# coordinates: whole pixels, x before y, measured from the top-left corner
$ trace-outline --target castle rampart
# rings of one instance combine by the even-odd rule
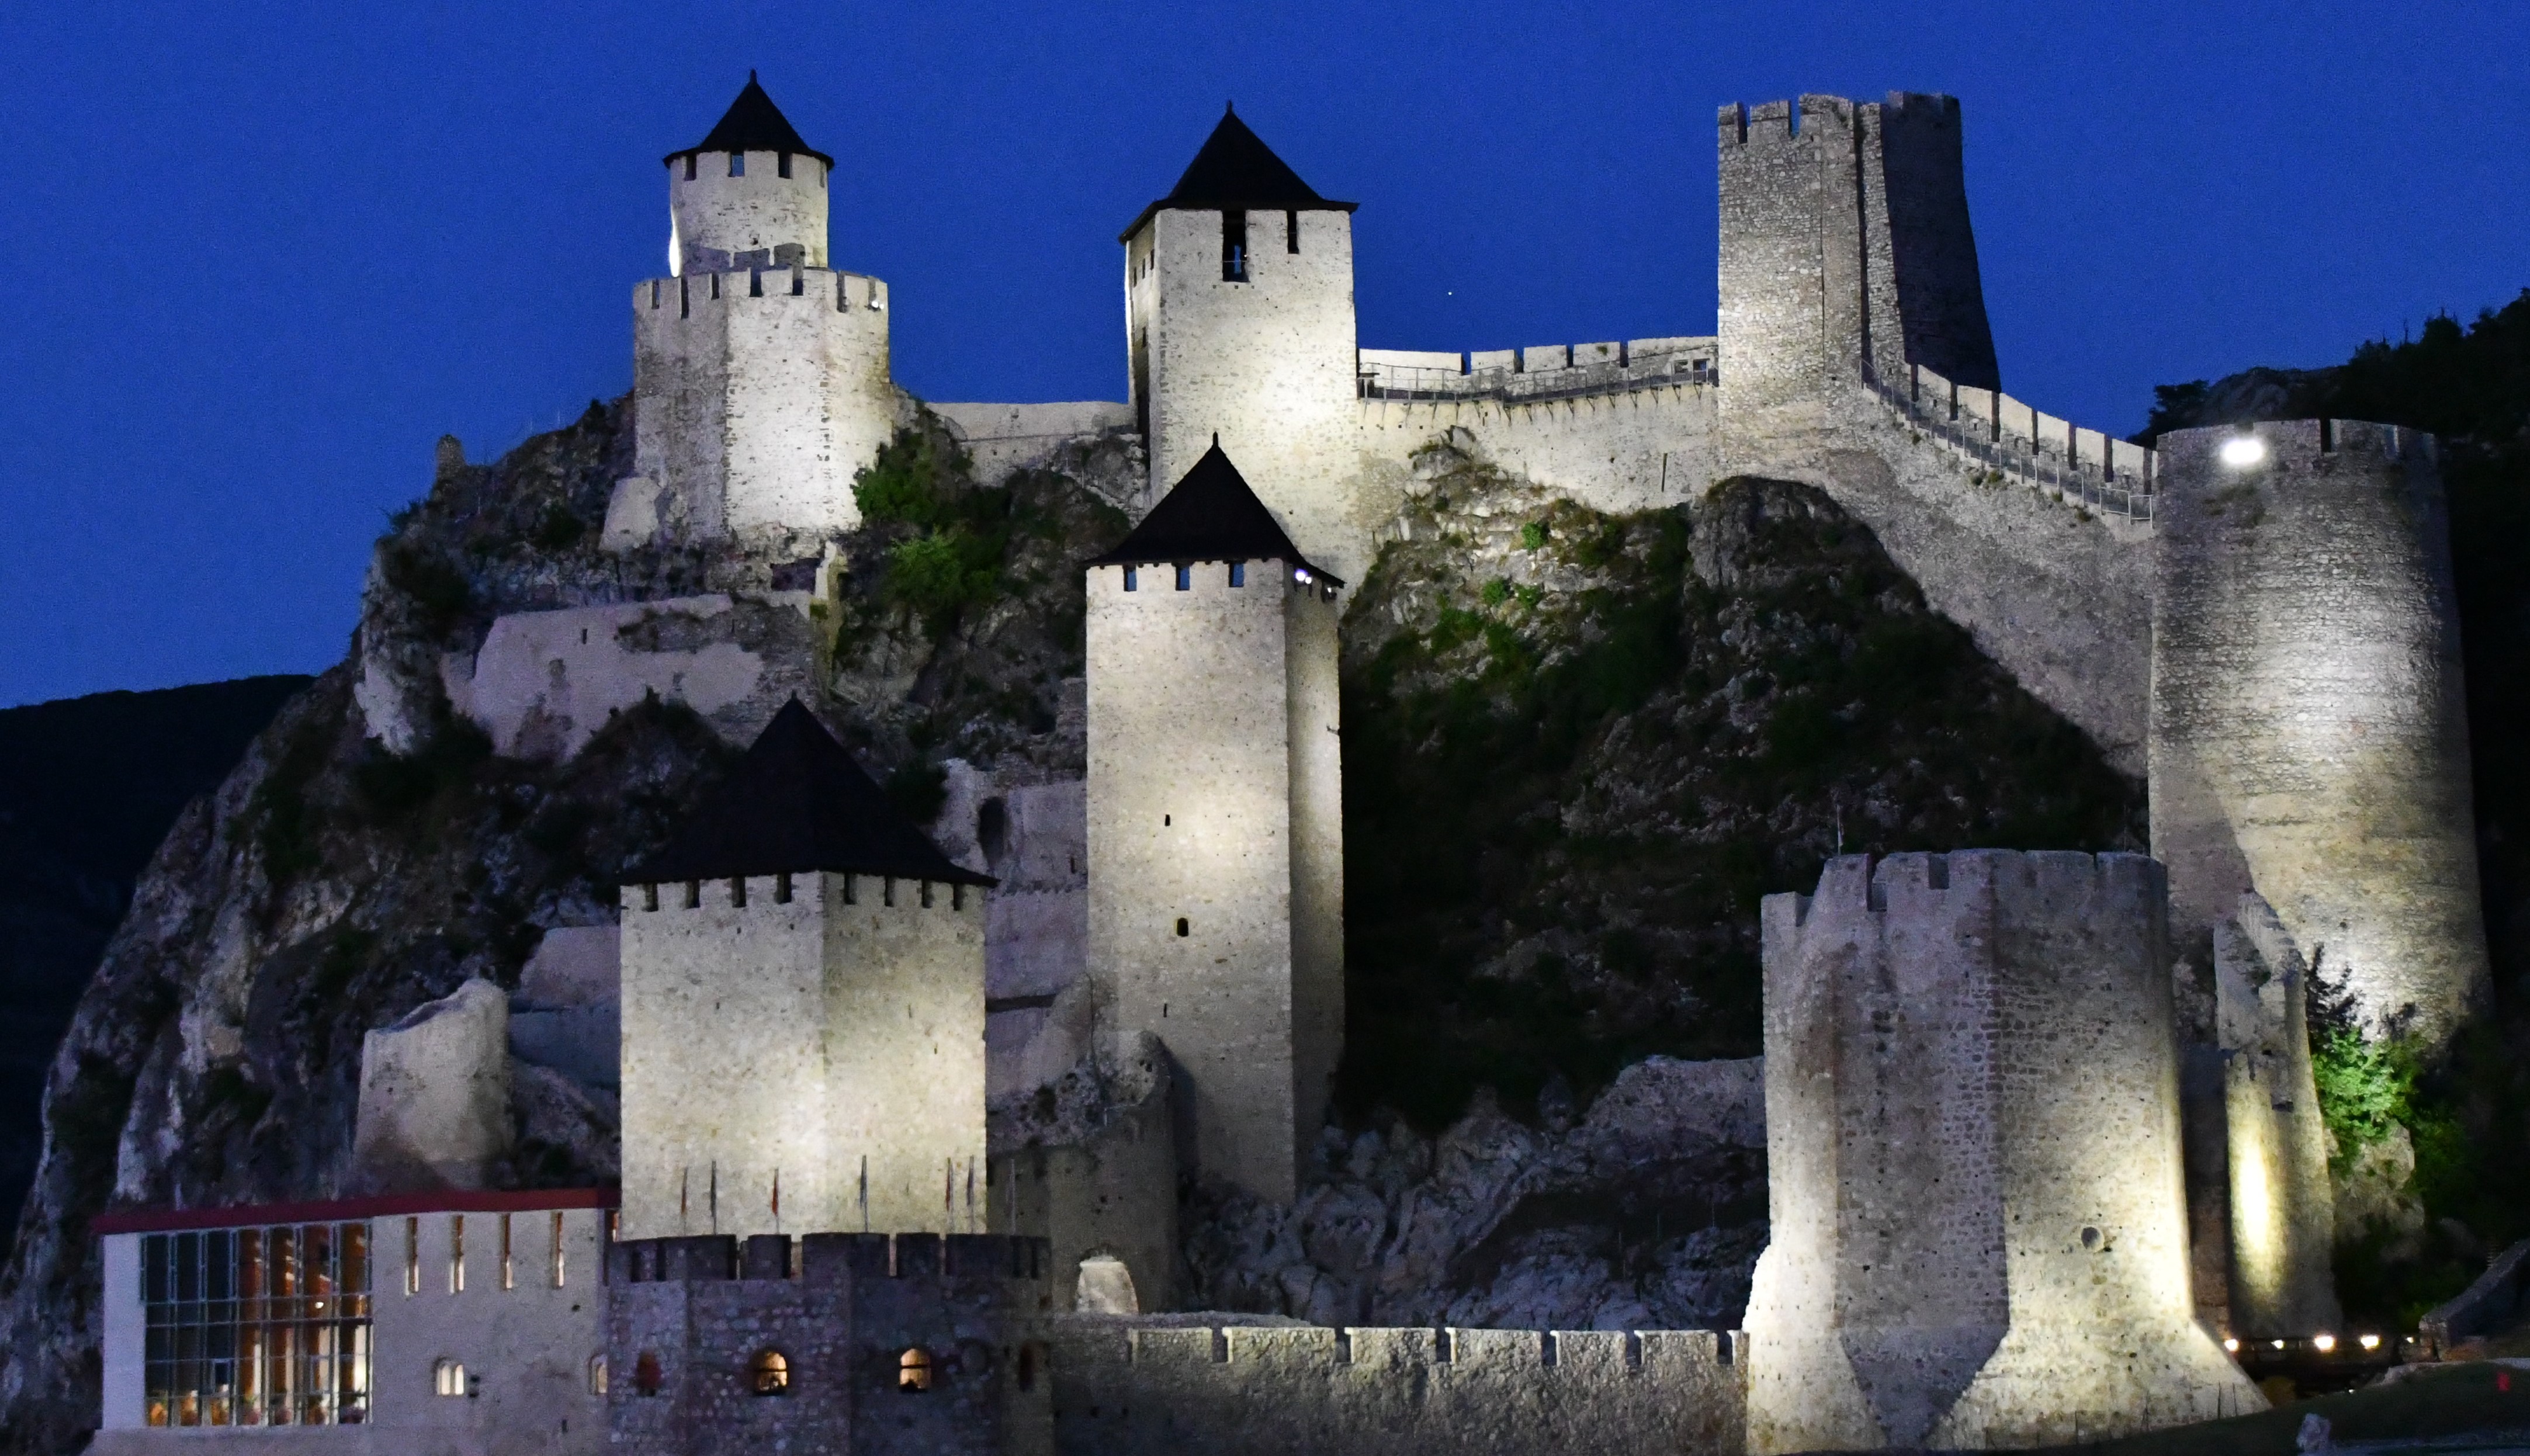
[[[1186,1451],[1381,1456],[1403,1448],[1510,1454],[1561,1450],[1735,1456],[1742,1445],[1744,1337],[1708,1331],[1573,1331],[1224,1325],[1168,1326],[1075,1317],[1052,1321],[1057,1447],[1079,1456],[1159,1456]]]
[[[2322,975],[2345,979],[2375,1028],[2406,1014],[2427,1037],[2441,1037],[2485,997],[2489,977],[2480,912],[2461,666],[2444,498],[2430,437],[2381,424],[2311,420],[2166,435],[2153,597],[2151,813],[2153,848],[2170,866],[2178,947],[2203,967],[2210,929],[2253,890],[2270,903],[2293,945]]]
[[[1771,895],[1764,906],[1768,1159],[1772,1240],[1759,1265],[1748,1310],[1751,1452],[1898,1447],[1996,1448],[2102,1436],[2258,1407],[2254,1390],[2196,1321],[2189,1288],[2162,871],[2141,856],[1980,851],[1831,860],[1814,896]]]

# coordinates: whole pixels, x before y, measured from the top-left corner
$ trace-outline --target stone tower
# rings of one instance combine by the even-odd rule
[[[1748,1446],[1751,1453],[1876,1448],[1993,1448],[2061,1443],[2263,1408],[2256,1391],[2196,1320],[2190,1290],[2163,872],[2140,855],[1979,851],[1830,860],[1814,896],[1777,894],[1764,901],[1764,1032],[1771,1241],[1757,1267],[1745,1323],[1749,1338]]]
[[[2177,948],[2202,963],[2210,930],[2254,890],[2319,976],[2348,980],[2373,1025],[2407,1012],[2419,1032],[2438,1039],[2487,994],[2489,974],[2480,911],[2460,654],[2445,506],[2430,438],[2394,427],[2344,421],[2301,421],[2175,432],[2162,437],[2153,616],[2150,789],[2152,850],[2170,866]]]
[[[1215,436],[1239,459],[1259,496],[1288,526],[1307,558],[1355,580],[1366,567],[1370,522],[1355,520],[1348,484],[1358,472],[1355,319],[1349,203],[1323,199],[1234,114],[1226,114],[1169,194],[1149,205],[1123,234],[1131,399],[1147,443],[1152,495],[1191,470]]]
[[[984,892],[994,882],[952,863],[902,814],[795,697],[664,851],[627,872],[621,916],[623,1230],[624,1238],[822,1232],[980,1231],[985,1204]]]
[[[1719,344],[1726,470],[1817,440],[1830,389],[1874,378],[1896,383],[1916,363],[1964,386],[2001,389],[1964,190],[1959,105],[1950,96],[1893,92],[1884,103],[1857,103],[1826,95],[1720,112]]]
[[[1292,1198],[1300,1156],[1323,1123],[1343,1032],[1342,830],[1337,646],[1339,582],[1312,566],[1218,446],[1211,448],[1125,541],[1087,568],[1088,967],[1099,983],[1111,1037],[1149,1031],[1172,1054],[1198,1172],[1272,1201]]]
[[[655,540],[698,542],[834,533],[857,523],[852,478],[892,435],[899,407],[890,378],[886,285],[877,280],[829,269],[827,222],[833,159],[806,144],[752,77],[730,110],[699,144],[667,156],[670,206],[669,276],[641,282],[633,294],[636,474],[617,486],[605,537],[618,550]]]

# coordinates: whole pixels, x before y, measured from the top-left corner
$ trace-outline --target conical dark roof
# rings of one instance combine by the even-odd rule
[[[1223,451],[1216,436],[1210,449],[1119,545],[1085,565],[1089,566],[1220,561],[1231,562],[1277,560],[1307,569],[1328,583],[1343,584],[1308,563]]]
[[[712,790],[666,849],[622,874],[623,884],[654,884],[818,871],[847,872],[988,887],[997,881],[954,864],[892,801],[796,696],[771,721],[728,779]]]
[[[666,160],[672,161],[698,152],[775,151],[813,156],[831,168],[832,158],[806,144],[750,71],[749,79],[728,111],[698,145],[671,153]]]
[[[1326,199],[1320,195],[1229,109],[1169,194],[1146,207],[1119,239],[1128,241],[1155,212],[1164,208],[1195,210],[1355,210],[1355,203]]]

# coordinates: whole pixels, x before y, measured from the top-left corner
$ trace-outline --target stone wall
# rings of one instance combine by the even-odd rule
[[[2214,965],[2218,1041],[2224,1064],[2228,1263],[2228,1332],[2244,1338],[2300,1337],[2342,1330],[2344,1321],[2334,1290],[2334,1193],[2328,1167],[2330,1143],[2315,1089],[2307,1029],[2308,968],[2270,906],[2255,894],[2245,894],[2234,913],[2214,929]]]
[[[362,1043],[353,1177],[370,1191],[400,1191],[440,1187],[480,1188],[510,1150],[512,1135],[507,995],[488,982],[473,978],[447,997],[425,1004],[387,1028],[366,1032]]]
[[[1767,1118],[1772,1242],[1759,1264],[1748,1312],[1751,1452],[1896,1447],[1996,1448],[2094,1438],[2258,1407],[2256,1393],[2195,1319],[2189,1287],[2162,873],[2140,856],[1976,851],[1831,860],[1815,896],[1771,895],[1764,907]]]
[[[1170,1456],[1182,1452],[1379,1456],[1407,1449],[1497,1454],[1578,1451],[1674,1456],[1736,1456],[1742,1448],[1741,1337],[1705,1331],[1553,1331],[1491,1329],[1372,1328],[1073,1319],[1053,1321],[1056,1435],[1059,1450],[1078,1456]]]
[[[2486,998],[2489,975],[2480,910],[2461,666],[2444,498],[2429,438],[2395,428],[2341,420],[2178,431],[2163,438],[2164,472],[2154,592],[2151,801],[2153,850],[2170,865],[2178,943],[2201,966],[2211,926],[2254,889],[2321,975],[2346,978],[2373,1027],[2411,1009],[2417,1031],[2439,1038]],[[2225,443],[2242,436],[2260,443],[2259,458],[2233,467],[2220,459]]]
[[[1042,464],[1065,445],[1079,439],[1135,429],[1134,409],[1129,403],[1097,401],[1039,404],[932,403],[929,407],[951,425],[953,432],[969,455],[975,480],[988,486],[999,484],[1015,471]]]
[[[1144,1030],[1164,1042],[1179,1067],[1194,1170],[1279,1202],[1293,1196],[1301,1149],[1322,1122],[1341,1037],[1341,807],[1333,592],[1275,562],[1247,562],[1244,586],[1230,587],[1226,563],[1186,566],[1186,590],[1175,589],[1172,567],[1140,566],[1128,591],[1126,567],[1093,567],[1088,582],[1089,968],[1098,979],[1111,1041]]]
[[[1558,399],[1365,400],[1360,403],[1359,451],[1365,499],[1392,513],[1407,489],[1412,454],[1438,437],[1459,439],[1481,456],[1512,472],[1558,490],[1595,511],[1625,512],[1678,506],[1701,495],[1716,477],[1714,420],[1718,391],[1709,384],[1683,379],[1674,383]]]
[[[761,1451],[864,1456],[1049,1456],[1052,1446],[1051,1382],[1033,1325],[1044,1306],[1045,1252],[1038,1241],[1001,1237],[818,1233],[798,1241],[767,1235],[745,1241],[704,1237],[630,1242],[614,1250],[608,1336],[610,1449],[635,1456],[710,1456]],[[755,1361],[767,1352],[781,1357],[787,1377],[783,1394],[759,1394],[754,1383]],[[928,1386],[915,1392],[903,1388],[908,1357],[918,1356]]]
[[[983,893],[972,890],[841,873],[627,888],[622,915],[624,1229],[629,1238],[898,1226],[947,1232],[980,1229],[986,1206]]]

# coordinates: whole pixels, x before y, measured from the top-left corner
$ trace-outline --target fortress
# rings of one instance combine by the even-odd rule
[[[633,286],[635,464],[606,511],[609,551],[716,553],[757,574],[715,594],[516,615],[422,682],[369,654],[358,697],[371,736],[405,751],[436,693],[515,756],[564,756],[645,693],[687,702],[747,755],[661,853],[626,871],[618,925],[552,931],[511,1014],[487,986],[369,1036],[359,1137],[442,1188],[314,1207],[107,1217],[106,1451],[150,1450],[187,1427],[339,1426],[344,1443],[425,1451],[1374,1451],[1418,1438],[1477,1450],[1777,1451],[2062,1443],[2261,1407],[2220,1340],[2312,1335],[2334,1326],[2327,1172],[2300,1009],[2311,966],[2344,977],[2369,1021],[2444,1036],[2486,995],[2449,558],[2431,440],[2337,420],[2181,432],[2147,450],[2006,395],[1978,282],[1955,100],[1821,98],[1721,111],[1718,333],[1450,352],[1364,349],[1354,327],[1351,203],[1322,197],[1233,114],[1122,235],[1128,400],[919,405],[889,377],[887,284],[833,267],[826,235],[833,170],[753,81],[700,144],[667,156],[670,273]],[[1173,1311],[1181,1183],[1288,1205],[1325,1116],[1345,1027],[1338,625],[1439,441],[1610,512],[1680,506],[1739,473],[1808,482],[1867,524],[1935,607],[2150,790],[2152,856],[1973,852],[1832,860],[1814,893],[1765,905],[1765,1093],[1772,1236],[1741,1331],[1333,1328]],[[858,471],[928,406],[993,476],[1097,440],[1138,450],[1128,535],[1085,571],[1084,781],[1039,782],[953,765],[948,807],[929,833],[902,818],[826,727],[814,682],[712,624],[832,602]],[[619,1017],[623,1188],[613,1197],[470,1191],[498,1135],[485,1121],[538,985],[559,1007]],[[1105,1120],[1008,1156],[990,1149],[985,1110],[1079,1068],[1120,1091]],[[283,1251],[335,1304],[265,1317]],[[543,1383],[483,1390],[493,1361],[532,1366]]]

